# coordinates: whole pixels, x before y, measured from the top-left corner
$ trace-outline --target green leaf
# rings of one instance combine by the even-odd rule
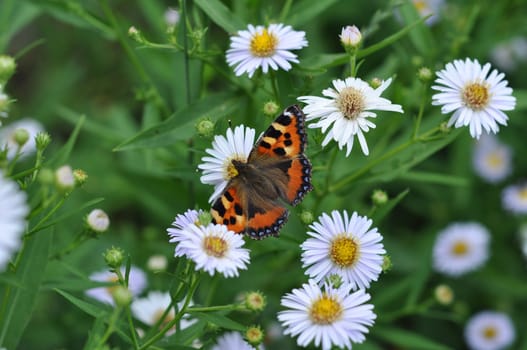
[[[513,97],[514,95],[516,97],[516,101],[517,103],[515,107],[515,111],[527,110],[527,90],[514,89],[513,93]]]
[[[455,187],[466,186],[469,184],[469,180],[464,177],[455,176],[451,174],[445,174],[426,172],[420,172],[415,171],[402,174],[399,178],[406,181],[427,183],[440,185],[455,186]]]
[[[435,47],[433,37],[428,26],[422,24],[414,27],[409,33],[409,37],[412,42],[422,56],[427,57],[433,56],[432,55],[435,50]],[[405,23],[420,22],[422,23],[426,18],[422,19],[413,3],[407,0],[406,3],[399,7],[399,12]]]
[[[398,328],[385,326],[377,326],[375,328],[375,336],[384,340],[389,343],[408,350],[452,350],[452,349],[426,337],[409,331]]]
[[[61,295],[70,302],[81,310],[90,315],[94,317],[98,317],[104,314],[109,318],[109,310],[104,309],[93,304],[80,299],[60,289],[54,288],[55,291]]]
[[[209,96],[192,104],[177,112],[168,119],[141,132],[117,146],[113,151],[119,151],[135,149],[161,147],[171,145],[176,141],[189,139],[193,134],[196,122],[199,118],[207,117],[215,121],[232,113],[239,106],[239,101],[236,97],[231,97],[227,94],[222,93]]]
[[[234,33],[239,30],[247,26],[227,8],[223,3],[218,0],[195,0],[194,3],[200,7],[210,18],[214,22],[219,26],[229,33]]]
[[[294,26],[298,26],[309,23],[315,18],[328,8],[338,2],[338,0],[315,1],[309,0],[302,0],[294,4],[287,18],[287,24]]]
[[[204,313],[198,312],[193,314],[190,307],[189,312],[194,317],[206,321],[215,325],[222,328],[232,330],[241,331],[245,330],[245,326],[239,323],[234,321],[229,318],[218,313]]]
[[[4,347],[10,349],[16,348],[25,329],[30,320],[36,301],[44,275],[47,263],[52,240],[52,230],[46,230],[37,235],[31,236],[25,239],[23,248],[18,254],[22,254],[16,268],[15,275],[21,286],[7,286],[5,289],[6,293],[5,306],[0,323],[0,344]]]
[[[56,166],[60,166],[66,163],[70,156],[79,134],[81,128],[85,120],[85,116],[80,116],[74,129],[65,145],[57,152],[50,159],[47,163]]]

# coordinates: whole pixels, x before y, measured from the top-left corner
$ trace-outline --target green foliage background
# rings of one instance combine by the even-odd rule
[[[518,103],[508,126],[502,128],[498,137],[515,150],[513,174],[503,183],[491,186],[475,176],[471,167],[472,140],[467,129],[455,130],[433,142],[415,141],[396,152],[411,137],[420,105],[425,102],[421,130],[430,130],[448,118],[429,103],[432,92],[416,78],[417,69],[423,65],[435,72],[452,59],[470,57],[486,62],[492,49],[499,43],[527,32],[527,4],[524,0],[446,2],[437,24],[431,27],[421,24],[416,11],[404,1],[318,1],[202,0],[186,2],[188,29],[179,23],[174,40],[190,54],[171,44],[163,17],[167,7],[182,7],[177,1],[134,1],[0,0],[0,51],[16,57],[18,67],[6,90],[17,100],[11,109],[10,118],[32,117],[42,122],[54,140],[48,152],[48,168],[68,163],[89,173],[89,182],[72,194],[56,215],[56,225],[37,233],[24,249],[24,262],[16,276],[7,275],[0,281],[21,286],[18,304],[3,304],[4,311],[16,305],[9,324],[2,320],[2,334],[11,339],[10,349],[77,349],[87,344],[88,335],[99,334],[111,310],[85,297],[82,291],[94,285],[86,276],[104,267],[103,252],[113,245],[124,248],[134,265],[144,268],[150,255],[162,254],[170,258],[168,273],[149,274],[149,289],[168,290],[173,287],[178,264],[165,231],[176,215],[196,206],[207,210],[212,187],[201,184],[196,167],[212,139],[196,135],[195,124],[205,116],[215,121],[215,134],[225,134],[226,127],[243,123],[262,132],[272,120],[262,114],[263,103],[273,98],[265,75],[254,81],[234,75],[224,60],[230,36],[247,25],[280,21],[306,33],[310,46],[298,52],[301,63],[288,72],[276,71],[281,109],[296,102],[298,95],[317,95],[335,79],[345,77],[349,69],[337,36],[344,25],[356,24],[367,38],[359,54],[364,60],[357,75],[363,79],[396,77],[385,96],[405,109],[405,114],[379,113],[377,128],[366,135],[372,154],[365,158],[356,144],[350,158],[338,151],[331,172],[326,165],[330,150],[319,147],[323,136],[310,130],[308,154],[313,164],[314,190],[292,214],[279,239],[246,242],[251,251],[251,265],[238,279],[204,278],[194,298],[197,304],[219,305],[232,302],[242,291],[259,290],[267,295],[268,306],[262,314],[237,313],[205,315],[196,331],[206,345],[222,330],[209,325],[231,328],[258,323],[265,327],[271,325],[279,308],[280,296],[308,280],[301,268],[299,244],[306,239],[306,226],[297,218],[302,209],[313,210],[315,216],[339,208],[370,216],[384,237],[384,244],[394,266],[369,289],[378,319],[364,342],[353,349],[464,349],[463,326],[470,314],[487,309],[503,310],[513,318],[518,334],[514,349],[527,349],[526,326],[527,291],[526,268],[516,233],[524,218],[511,216],[502,209],[499,195],[504,186],[524,179],[527,168],[525,149],[526,65],[506,74]],[[431,271],[431,250],[437,231],[453,221],[480,221],[492,231],[491,258],[482,269],[455,280]],[[100,239],[89,241],[59,261],[46,259],[70,244],[90,207],[102,207],[111,217],[111,228]],[[450,307],[434,304],[432,291],[441,282],[452,286],[456,299]],[[129,348],[127,330],[122,324],[109,343],[112,348]],[[380,187],[392,198],[384,208],[371,206],[371,192]],[[158,348],[179,349],[189,333],[158,342]],[[285,338],[266,346],[270,349],[295,348],[294,340]],[[127,36],[128,27],[135,26],[148,41],[139,43]],[[230,326],[225,315],[238,323]]]

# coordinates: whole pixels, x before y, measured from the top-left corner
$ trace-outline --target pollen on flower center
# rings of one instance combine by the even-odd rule
[[[331,324],[340,318],[342,314],[342,307],[340,303],[336,300],[324,294],[324,295],[313,303],[310,309],[309,314],[310,318],[315,324],[326,325]]]
[[[250,44],[250,50],[253,55],[259,57],[269,57],[274,55],[278,41],[276,37],[271,33],[269,33],[267,29],[263,29],[262,33],[256,33],[252,38]]]
[[[489,327],[485,327],[482,332],[484,338],[488,339],[490,340],[495,338],[497,334],[497,329],[491,326],[487,326]]]
[[[465,104],[470,108],[474,110],[480,110],[485,108],[488,104],[490,99],[490,95],[489,91],[488,84],[476,83],[467,84],[462,91],[462,99]]]
[[[500,168],[503,164],[503,158],[496,152],[488,154],[486,161],[487,159],[487,164],[492,168]]]
[[[223,239],[219,237],[213,236],[208,236],[204,238],[203,247],[207,255],[217,257],[215,258],[220,258],[224,256],[226,251],[228,250],[228,246],[227,242]]]
[[[357,89],[352,87],[346,87],[340,92],[339,96],[336,101],[338,107],[343,114],[346,119],[356,119],[360,113],[365,109],[365,103],[363,93]]]
[[[235,158],[228,159],[226,165],[224,169],[224,179],[229,180],[237,176],[238,176],[239,172],[237,168],[236,169],[235,161],[243,162],[247,161],[246,160],[234,157]]]
[[[330,251],[330,257],[333,262],[337,265],[341,267],[349,267],[353,265],[358,259],[359,255],[358,246],[356,242],[352,239],[345,236],[340,236],[333,240]]]
[[[520,198],[523,200],[527,200],[527,186],[523,188],[518,192]]]
[[[452,253],[457,256],[461,256],[465,255],[468,251],[468,245],[463,241],[457,241],[452,247]]]

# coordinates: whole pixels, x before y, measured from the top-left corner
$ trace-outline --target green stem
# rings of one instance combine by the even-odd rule
[[[433,134],[439,130],[439,128],[435,128],[417,138],[413,138],[401,144],[378,158],[373,160],[360,169],[339,181],[329,188],[329,193],[334,192],[342,188],[369,171],[375,166],[384,161],[396,155],[415,143],[424,141],[428,141],[427,137]]]
[[[422,88],[422,96],[420,105],[414,128],[414,130],[412,138],[413,140],[417,139],[417,137],[421,123],[424,111],[425,105],[425,98],[427,90],[427,85],[423,83]]]
[[[350,75],[351,77],[355,77],[356,75],[356,63],[357,55],[356,57],[356,52],[354,49],[354,53],[350,55],[349,60],[350,58]]]
[[[284,6],[283,6],[279,17],[281,23],[285,23],[287,18],[293,1],[291,0],[286,0]]]
[[[117,307],[112,314],[108,322],[108,326],[105,333],[103,335],[100,339],[97,345],[94,349],[100,349],[104,348],[103,346],[106,342],[110,336],[115,330],[116,327],[115,327],[121,311],[121,307]]]
[[[65,195],[44,217],[29,231],[24,235],[24,239],[25,238],[29,237],[40,230],[44,224],[62,205],[66,199],[68,195]]]
[[[167,105],[159,92],[157,88],[153,83],[149,76],[144,69],[137,56],[128,43],[127,39],[123,33],[120,29],[116,18],[113,13],[108,3],[109,0],[100,0],[103,11],[114,30],[117,36],[119,42],[124,49],[131,62],[136,69],[142,81],[151,88],[160,103],[160,107],[165,115],[170,115]]]
[[[240,304],[229,304],[225,305],[221,305],[206,307],[196,307],[188,308],[185,313],[202,312],[220,311],[225,310],[243,310],[244,306]]]
[[[281,100],[280,97],[278,83],[274,70],[270,69],[270,73],[271,83],[273,91],[275,101],[279,104]]]

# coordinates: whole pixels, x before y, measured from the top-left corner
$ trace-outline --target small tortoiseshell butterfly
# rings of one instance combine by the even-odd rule
[[[230,180],[222,196],[216,200],[212,207],[211,211],[213,222],[227,225],[229,229],[235,232],[248,234],[251,238],[260,239],[270,236],[277,236],[281,228],[288,218],[288,211],[284,206],[284,202],[296,206],[312,188],[311,181],[311,165],[304,152],[307,141],[307,135],[305,131],[305,115],[298,106],[294,105],[285,109],[269,127],[257,142],[251,151],[246,162],[232,159],[232,164],[238,173]]]

